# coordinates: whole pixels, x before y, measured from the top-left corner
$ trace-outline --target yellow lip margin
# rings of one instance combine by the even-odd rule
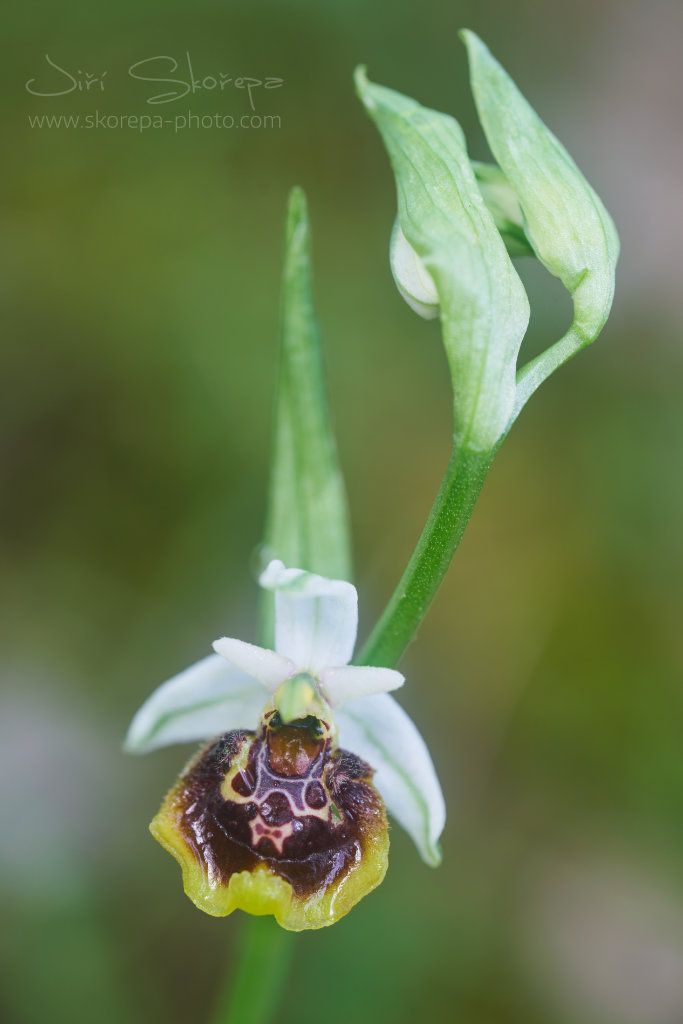
[[[388,862],[389,839],[386,815],[383,809],[374,813],[363,843],[363,852],[351,869],[333,884],[306,898],[296,898],[291,884],[271,870],[264,860],[251,871],[240,871],[231,876],[227,885],[210,876],[208,866],[186,842],[180,828],[183,813],[178,798],[183,785],[181,780],[167,795],[160,810],[149,826],[153,836],[181,865],[185,893],[200,910],[217,917],[227,916],[237,908],[254,915],[273,915],[280,926],[291,931],[321,928],[333,924],[347,913],[368,893],[381,883],[386,873]]]

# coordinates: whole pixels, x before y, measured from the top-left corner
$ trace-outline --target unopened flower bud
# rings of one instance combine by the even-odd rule
[[[425,319],[432,319],[438,317],[440,311],[438,293],[433,280],[420,257],[407,240],[397,219],[391,235],[390,246],[390,264],[393,277],[399,291],[404,299],[413,310]]]

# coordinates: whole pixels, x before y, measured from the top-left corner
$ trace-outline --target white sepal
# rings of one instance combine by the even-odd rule
[[[296,667],[290,660],[275,652],[237,639],[223,637],[214,642],[212,646],[217,653],[236,669],[252,677],[270,692],[275,693],[282,683],[296,671]]]
[[[253,729],[258,720],[266,698],[262,685],[246,674],[234,668],[217,654],[212,654],[160,685],[143,704],[132,720],[124,745],[129,753],[144,753],[171,744],[210,739],[226,731],[239,728]]]
[[[356,638],[358,619],[358,603],[356,588],[346,581],[330,579],[298,569],[286,569],[281,561],[273,560],[259,578],[260,586],[275,592],[275,646],[277,653],[289,659],[301,670],[308,671],[315,675],[325,667],[346,665],[351,659]]]
[[[410,835],[424,860],[434,867],[442,861],[438,841],[445,823],[445,803],[432,761],[425,743],[411,719],[395,700],[386,693],[362,698],[345,706],[335,714],[341,747],[361,756],[375,771],[373,782],[383,799],[389,812]]]
[[[344,666],[324,669],[319,677],[325,696],[332,709],[338,708],[347,703],[370,695],[392,691],[402,686],[405,680],[401,673],[393,669],[364,666]]]

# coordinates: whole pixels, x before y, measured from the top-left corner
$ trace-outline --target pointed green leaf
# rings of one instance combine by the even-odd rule
[[[614,288],[614,275],[619,249],[618,237],[612,221],[600,200],[563,146],[543,123],[481,40],[473,32],[465,31],[461,34],[468,51],[472,88],[479,116],[493,154],[517,196],[524,216],[526,234],[538,257],[552,274],[560,279],[572,296],[575,319],[564,338],[519,372],[518,390],[513,419],[531,394],[548,375],[572,355],[597,337],[610,312]]]
[[[312,300],[310,260],[310,238],[305,195],[300,189],[294,189],[290,197],[286,221],[280,317],[279,363],[275,405],[273,444],[265,537],[265,563],[276,557],[286,564],[338,579],[349,579],[351,574],[350,544],[346,497],[327,406],[320,341]],[[273,644],[273,594],[264,592],[262,641],[266,647]]]
[[[405,96],[369,82],[363,69],[356,70],[357,91],[383,137],[396,176],[399,226],[433,280],[439,299],[444,342],[450,366],[454,397],[454,423],[456,443],[473,451],[491,451],[506,425],[514,404],[516,358],[529,318],[528,299],[477,184],[459,124],[451,117],[426,108]]]

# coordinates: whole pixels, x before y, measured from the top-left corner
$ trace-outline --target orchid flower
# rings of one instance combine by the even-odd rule
[[[444,801],[429,752],[414,724],[388,692],[402,686],[405,677],[393,669],[350,665],[358,624],[358,597],[354,585],[283,565],[275,559],[261,575],[259,585],[275,594],[275,651],[223,637],[213,644],[215,652],[159,687],[137,711],[125,740],[128,751],[141,753],[178,742],[211,740],[188,765],[149,827],[157,840],[181,863],[186,894],[205,912],[221,917],[238,908],[257,914],[271,914],[290,931],[321,927],[335,922],[382,881],[386,871],[389,841],[385,807],[412,837],[425,861],[436,866],[440,859],[438,842],[445,820]]]

